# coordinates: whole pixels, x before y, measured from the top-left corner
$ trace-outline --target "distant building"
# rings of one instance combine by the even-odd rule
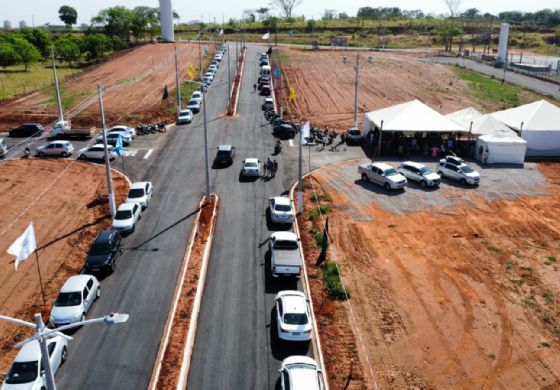
[[[27,26],[27,24],[25,20],[21,20],[20,22],[19,20],[19,28],[22,29],[26,28]]]
[[[8,20],[4,20],[3,25],[3,29],[6,30],[10,30],[12,29],[12,25],[10,21]]]

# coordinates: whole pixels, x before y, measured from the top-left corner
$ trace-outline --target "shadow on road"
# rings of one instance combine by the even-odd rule
[[[278,338],[278,332],[276,316],[276,309],[275,307],[271,310],[270,317],[271,318],[270,325],[270,341],[271,351],[274,358],[280,361],[290,356],[299,355],[308,356],[310,345],[309,341],[302,342],[290,341],[285,341]]]
[[[391,190],[386,190],[385,188],[366,180],[360,179],[354,180],[354,184],[356,184],[367,190],[368,190],[377,194],[388,196],[397,196],[405,192],[404,187],[403,189]]]
[[[264,268],[265,276],[265,293],[270,294],[275,294],[283,290],[298,290],[298,280],[294,278],[281,278],[283,277],[275,278],[272,276],[271,265],[271,255],[270,250],[266,250]]]

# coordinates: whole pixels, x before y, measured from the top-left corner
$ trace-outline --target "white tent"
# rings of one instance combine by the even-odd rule
[[[445,115],[447,118],[452,120],[468,130],[471,122],[478,118],[482,117],[484,115],[473,107],[469,107],[464,109]]]
[[[512,131],[509,127],[502,122],[498,120],[490,114],[486,114],[472,121],[472,129],[471,133],[475,135],[484,135],[493,134],[499,131]]]
[[[364,114],[363,134],[366,136],[370,129],[377,127],[385,132],[463,132],[468,131],[464,127],[447,118],[433,109],[417,100],[408,102]]]
[[[499,130],[491,134],[482,135],[477,139],[476,148],[476,159],[490,163],[524,164],[527,142],[520,137],[512,130]]]
[[[520,133],[520,136],[527,141],[527,156],[560,156],[560,108],[544,100],[543,100],[510,109],[493,113],[494,117]]]

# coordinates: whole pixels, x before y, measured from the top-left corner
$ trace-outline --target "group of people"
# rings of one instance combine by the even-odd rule
[[[263,175],[263,179],[267,179],[274,178],[277,172],[278,168],[278,163],[275,159],[273,160],[269,159],[268,157],[267,160],[263,166],[264,171]]]

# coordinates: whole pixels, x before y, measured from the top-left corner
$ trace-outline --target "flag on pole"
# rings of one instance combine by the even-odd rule
[[[289,98],[288,96],[289,101],[294,102],[295,102],[296,96],[294,88],[290,87]]]
[[[263,41],[264,40],[268,40],[270,37],[270,33],[268,32],[266,33],[262,36]]]
[[[195,69],[193,65],[190,65],[188,69],[188,74],[189,78],[193,78],[193,77],[195,73]]]
[[[115,147],[114,149],[116,154],[119,156],[123,156],[124,152],[122,137],[122,136],[119,132],[119,135],[116,142]]]
[[[278,67],[275,67],[274,76],[274,77],[278,79],[279,77],[280,79],[280,72]]]
[[[310,122],[308,121],[303,127],[301,130],[301,145],[305,145],[308,143],[308,139],[310,136]]]
[[[33,225],[31,222],[23,234],[14,241],[7,251],[10,254],[16,256],[15,263],[15,269],[17,270],[20,263],[24,261],[28,257],[36,250],[36,243]]]
[[[224,31],[222,28],[219,32],[220,37],[221,36],[224,35]]]
[[[327,216],[322,239],[322,246],[320,254],[316,262],[316,266],[318,266],[322,264],[326,259],[327,252],[327,248],[329,243],[329,220],[328,216]]]

